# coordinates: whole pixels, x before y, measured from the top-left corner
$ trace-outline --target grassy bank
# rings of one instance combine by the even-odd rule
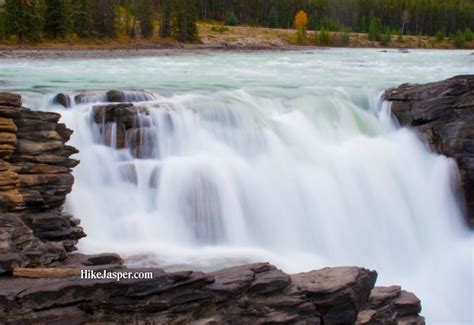
[[[157,34],[148,39],[140,38],[132,39],[123,35],[113,39],[82,39],[71,37],[67,39],[51,41],[45,40],[38,43],[28,43],[20,44],[14,40],[6,41],[0,41],[0,48],[7,49],[23,48],[28,49],[111,49],[158,48],[163,47],[170,48],[193,47],[240,48],[244,49],[263,48],[292,48],[298,46],[295,30],[287,29],[274,29],[244,26],[230,27],[215,23],[198,23],[200,41],[193,44],[182,44],[171,38],[162,40]],[[320,32],[308,31],[303,46],[366,48],[409,48],[432,49],[456,49],[455,40],[447,37],[441,40],[434,37],[405,35],[401,39],[396,35],[392,35],[389,44],[369,40],[368,34],[354,33],[347,33],[345,37],[342,32],[328,32],[328,38],[321,42]],[[474,41],[464,43],[463,49],[474,49]]]

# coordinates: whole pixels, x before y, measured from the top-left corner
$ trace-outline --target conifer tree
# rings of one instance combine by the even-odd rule
[[[6,21],[4,12],[0,11],[0,40],[2,40],[6,38],[7,37],[6,26]]]
[[[171,30],[171,25],[172,11],[173,7],[172,0],[161,0],[160,3],[160,37],[163,38],[170,37],[172,33]]]
[[[35,42],[40,40],[42,36],[43,22],[39,4],[37,0],[5,0],[5,10],[6,26],[10,34],[16,35],[19,41],[23,43],[24,39]]]
[[[272,8],[269,14],[267,26],[270,28],[277,28],[278,26],[278,14],[275,7],[272,7]]]
[[[140,33],[142,37],[148,38],[152,36],[153,34],[154,29],[153,22],[153,14],[150,2],[149,0],[141,0],[138,13],[140,22]]]
[[[71,4],[70,0],[45,0],[45,4],[44,21],[45,19],[44,31],[45,35],[50,38],[63,38],[71,31],[72,23],[72,19],[71,15],[72,13]]]
[[[368,34],[369,40],[374,41],[380,41],[381,39],[381,34],[382,24],[380,19],[376,17],[372,17],[371,21],[370,22]]]
[[[233,11],[230,11],[228,14],[226,19],[224,23],[227,26],[237,26],[238,24],[238,20]]]
[[[73,0],[72,7],[72,18],[73,32],[77,35],[81,37],[88,37],[93,36],[94,31],[92,30],[94,29],[92,21],[92,8],[89,0]]]
[[[196,7],[194,1],[180,0],[174,0],[173,12],[172,25],[173,35],[178,41],[183,42],[190,42],[196,40],[198,34],[196,22],[197,22],[197,12]]]

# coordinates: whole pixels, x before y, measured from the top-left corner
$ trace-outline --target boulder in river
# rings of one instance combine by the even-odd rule
[[[53,104],[56,104],[64,107],[67,108],[71,107],[71,99],[69,95],[62,93],[58,93],[53,99]]]
[[[423,135],[424,139],[433,151],[455,159],[459,167],[461,183],[463,188],[467,206],[467,216],[469,224],[474,227],[474,75],[465,75],[451,78],[443,81],[419,85],[407,84],[388,90],[384,94],[384,99],[390,101],[392,113],[396,116],[401,124],[411,126]]]

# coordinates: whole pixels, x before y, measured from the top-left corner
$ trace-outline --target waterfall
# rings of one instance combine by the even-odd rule
[[[81,220],[88,236],[79,243],[82,250],[88,252],[117,251],[125,256],[130,264],[157,265],[171,269],[209,269],[255,261],[269,261],[292,273],[334,265],[357,265],[379,270],[379,284],[401,284],[421,297],[428,320],[445,321],[456,319],[468,322],[473,299],[472,250],[473,238],[464,227],[462,212],[456,192],[458,185],[455,161],[431,153],[414,132],[397,126],[390,116],[389,104],[378,102],[377,92],[345,88],[315,88],[302,91],[297,89],[287,90],[284,95],[277,92],[235,90],[162,96],[158,94],[136,104],[142,108],[135,130],[128,135],[123,149],[110,140],[116,131],[114,123],[93,123],[91,116],[95,104],[88,102],[60,111],[66,124],[75,131],[71,143],[80,149],[80,164],[74,171],[76,179],[73,191],[68,197],[67,209]]]
[[[82,161],[74,170],[75,185],[67,200],[67,209],[81,220],[88,236],[78,243],[82,252],[118,252],[132,265],[155,265],[169,269],[196,269],[209,270],[256,261],[269,261],[288,272],[299,272],[328,266],[355,265],[378,270],[378,285],[400,284],[420,297],[428,323],[473,323],[474,285],[474,235],[465,227],[458,192],[457,170],[452,160],[431,153],[414,132],[398,126],[390,116],[388,103],[379,103],[379,90],[405,83],[424,83],[473,72],[470,51],[433,51],[413,50],[401,56],[396,50],[383,53],[375,49],[331,49],[290,52],[224,53],[97,60],[22,60],[0,61],[2,91],[21,92],[25,106],[39,110],[58,111],[67,125],[75,130],[70,143],[81,150],[76,158]],[[131,131],[119,138],[120,126],[110,121],[97,123],[91,120],[93,108],[117,94],[105,94],[110,89],[134,89],[138,87],[147,91],[126,91],[121,101],[133,102],[141,111]],[[66,109],[53,104],[53,97],[60,92],[70,94],[73,107]]]

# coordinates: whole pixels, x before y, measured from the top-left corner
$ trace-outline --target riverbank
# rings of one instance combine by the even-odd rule
[[[393,35],[389,46],[384,46],[379,42],[370,41],[367,34],[350,33],[348,43],[344,43],[342,32],[330,32],[329,44],[319,44],[318,32],[308,31],[304,46],[297,45],[295,31],[291,29],[273,29],[257,27],[230,27],[213,24],[199,24],[199,42],[194,44],[179,43],[172,39],[161,39],[157,36],[149,39],[131,39],[127,38],[105,39],[72,39],[57,41],[48,41],[32,44],[19,44],[15,42],[0,42],[0,59],[43,59],[66,58],[76,59],[99,58],[117,58],[139,56],[152,56],[190,54],[204,54],[217,51],[272,51],[305,50],[314,48],[321,49],[333,47],[394,49],[455,49],[453,40],[447,38],[438,42],[434,37],[422,36],[405,36],[400,40],[397,36]],[[474,42],[465,43],[465,49],[474,49]]]

